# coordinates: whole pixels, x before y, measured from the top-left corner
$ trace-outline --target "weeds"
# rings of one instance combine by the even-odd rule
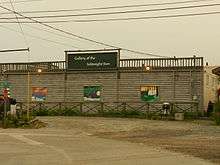
[[[217,125],[220,125],[220,102],[217,102],[214,106],[214,115],[213,113],[215,122]]]

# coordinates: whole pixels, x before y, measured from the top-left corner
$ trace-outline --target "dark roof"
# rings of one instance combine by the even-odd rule
[[[220,76],[220,67],[214,69],[213,68],[212,73],[217,75]]]

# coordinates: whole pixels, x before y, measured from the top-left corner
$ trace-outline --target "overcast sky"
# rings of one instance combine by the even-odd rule
[[[212,65],[220,65],[220,14],[212,15],[189,17],[168,18],[164,19],[134,20],[126,21],[104,22],[77,23],[75,22],[50,24],[50,25],[78,35],[116,46],[164,56],[188,57],[197,56],[202,56]],[[38,24],[22,24],[22,28],[25,34],[23,37],[21,30],[17,24],[10,24],[0,23],[0,50],[9,49],[13,49],[30,47],[30,61],[35,61],[64,60],[64,50],[91,49],[102,49],[108,47],[95,44],[75,38],[71,39],[66,38],[41,30],[43,29],[61,35],[63,34],[44,27]],[[70,0],[42,0],[42,1],[19,3],[14,3],[14,8],[18,11],[53,10],[60,9],[74,9],[111,6],[124,5],[129,5],[168,2],[176,2],[179,0],[166,0],[162,1],[158,0],[119,0],[115,1],[105,0],[82,0],[78,1]],[[101,16],[79,17],[65,18],[70,20],[85,19],[107,18],[136,17],[165,15],[208,12],[216,11],[220,11],[220,6],[202,8],[171,11],[153,12],[138,14],[130,14]],[[160,8],[182,6],[220,3],[220,0],[214,0],[205,2],[173,5],[167,6],[156,6],[136,8],[115,9],[107,10],[60,13],[58,14],[72,14],[117,11]],[[28,53],[24,52],[20,53],[0,53],[1,63],[18,62],[23,62],[28,61]],[[149,57],[123,51],[120,58],[132,58]],[[1,0],[1,5],[6,7],[12,9],[10,5]],[[44,13],[39,14],[23,14],[27,16],[47,15]],[[4,15],[0,17],[13,17],[14,15]],[[7,12],[0,8],[0,13]],[[53,43],[45,40],[48,40],[60,43]],[[63,20],[59,18],[56,20]]]

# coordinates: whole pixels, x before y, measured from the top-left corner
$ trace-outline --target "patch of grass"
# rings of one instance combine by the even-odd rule
[[[31,117],[28,121],[27,116],[28,115],[24,114],[22,115],[18,116],[20,117],[13,115],[7,115],[5,122],[5,124],[3,120],[2,121],[0,124],[0,127],[7,128],[39,128],[44,127],[47,125],[42,122],[36,119],[32,116]],[[34,121],[36,122],[33,122]]]

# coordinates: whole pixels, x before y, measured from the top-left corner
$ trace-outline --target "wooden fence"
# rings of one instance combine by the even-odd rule
[[[135,69],[142,68],[147,66],[153,68],[153,69],[160,68],[171,68],[175,67],[194,68],[203,67],[203,58],[201,57],[190,57],[186,58],[156,58],[136,59],[120,59],[119,64],[119,69]],[[14,72],[28,72],[26,71],[33,72],[37,72],[38,69],[42,69],[43,72],[51,72],[64,71],[67,69],[65,61],[55,61],[51,62],[42,62],[22,63],[0,63],[0,71],[3,72],[3,71],[7,73]]]
[[[133,116],[140,115],[145,116],[147,117],[155,115],[163,116],[164,115],[169,116],[175,114],[173,113],[181,112],[185,113],[190,112],[195,113],[193,114],[198,115],[199,112],[198,107],[198,103],[196,102],[170,102],[170,107],[167,111],[163,108],[164,102],[146,103],[148,102],[65,102],[67,103],[61,102],[33,102],[28,106],[30,107],[29,111],[36,114],[36,113],[40,112],[42,113],[50,111],[52,114],[57,115],[66,115],[61,113],[65,112],[63,110],[69,114],[69,112],[75,112],[71,114],[86,115],[93,115],[104,116],[110,114],[114,115],[115,114],[129,114],[130,116],[135,115]],[[18,103],[18,109],[21,111],[26,112],[27,108],[27,104],[25,103],[20,103],[22,102]],[[57,113],[52,113],[55,112]]]

